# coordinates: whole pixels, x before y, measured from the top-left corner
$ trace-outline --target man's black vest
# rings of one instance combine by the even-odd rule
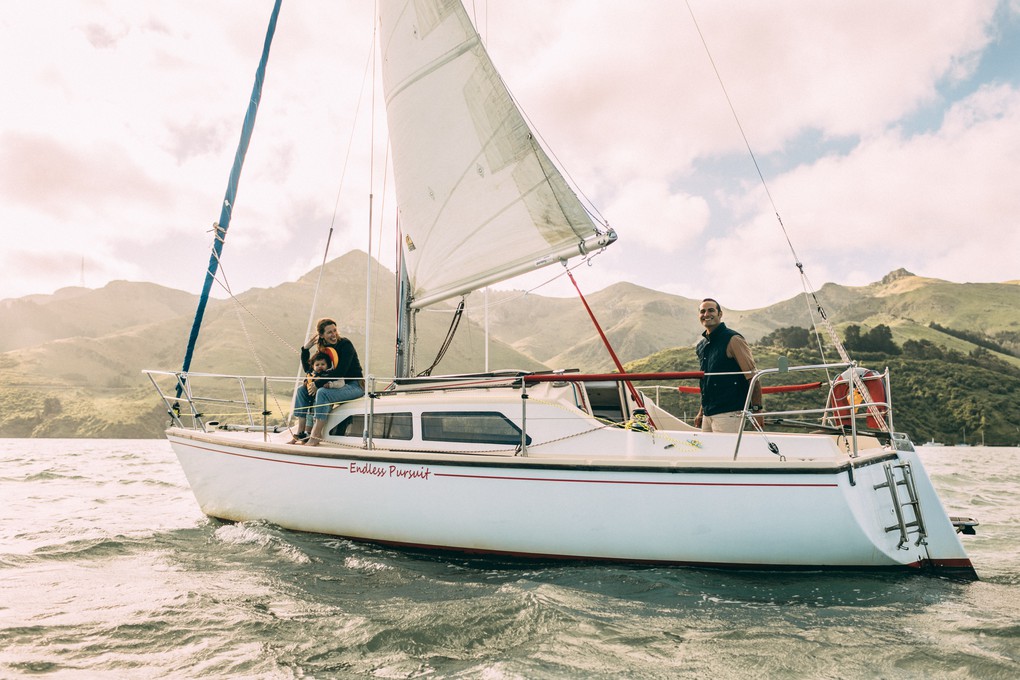
[[[744,408],[750,381],[740,373],[741,369],[736,360],[726,355],[727,346],[733,336],[741,334],[727,328],[725,323],[720,323],[712,333],[703,333],[703,339],[698,343],[696,350],[701,370],[706,373],[738,373],[735,375],[724,375],[703,377],[700,382],[701,398],[703,414],[710,416],[733,411],[739,411]]]

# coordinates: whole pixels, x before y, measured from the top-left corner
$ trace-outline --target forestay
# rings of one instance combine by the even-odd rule
[[[461,3],[447,0],[384,0],[380,5],[382,67],[398,207],[414,308],[420,308],[558,261],[604,247],[615,239],[614,232],[598,228],[535,138],[493,66]]]

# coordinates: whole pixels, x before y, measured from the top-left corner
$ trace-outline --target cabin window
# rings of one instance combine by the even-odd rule
[[[422,439],[432,441],[508,445],[512,446],[521,444],[521,430],[501,412],[431,412],[422,414]],[[526,442],[530,444],[531,440],[530,435]]]
[[[405,413],[388,413],[374,414],[372,418],[372,431],[371,435],[373,439],[393,439],[410,440],[412,436],[412,417],[411,412]],[[338,436],[350,436],[362,438],[365,427],[365,414],[355,414],[347,417],[329,431],[331,435]]]

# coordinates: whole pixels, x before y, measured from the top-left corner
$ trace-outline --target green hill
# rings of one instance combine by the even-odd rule
[[[146,283],[115,282],[97,290],[69,288],[55,294],[0,301],[0,436],[77,436],[132,437],[159,436],[167,420],[143,369],[174,370],[180,368],[197,297]],[[1004,385],[1013,390],[1011,370],[1020,370],[1020,283],[962,284],[919,277],[901,269],[866,287],[824,285],[815,295],[842,335],[851,324],[866,332],[884,323],[897,344],[928,342],[952,358],[893,356],[881,365],[898,365],[894,380],[898,425],[920,439],[957,440],[956,431],[978,432],[977,412],[985,417],[986,441],[1015,441],[1020,416],[980,388],[958,390],[980,374],[979,384],[992,384],[996,369],[962,361],[982,345],[1000,349],[985,353],[995,361]],[[486,342],[491,369],[575,368],[586,371],[612,371],[614,367],[580,300],[551,298],[516,291],[489,291],[488,341],[484,327],[484,294],[475,293],[467,297],[467,313],[437,373],[483,371]],[[297,348],[305,338],[309,307],[319,275],[318,267],[298,280],[267,289],[252,289],[231,300],[211,300],[192,364],[192,372],[290,376],[297,371]],[[587,300],[621,360],[636,366],[674,370],[692,367],[692,348],[701,331],[696,312],[698,301],[622,283],[588,295]],[[384,378],[393,374],[395,276],[364,253],[352,252],[328,262],[323,269],[317,316],[331,315],[359,350],[368,373]],[[811,328],[814,301],[799,296],[759,310],[725,309],[724,319],[752,342],[788,325]],[[451,305],[418,313],[416,370],[427,368],[444,338],[452,317]],[[911,412],[922,405],[913,395],[931,393],[933,383],[951,405],[952,418]],[[375,313],[366,321],[365,291],[370,269]],[[284,411],[290,396],[280,396],[272,411]],[[925,377],[927,388],[913,382],[915,373]],[[772,350],[761,347],[758,356],[766,359]],[[817,364],[817,355],[803,360]]]
[[[896,430],[908,433],[917,444],[932,440],[948,444],[964,443],[1019,446],[1020,439],[1020,370],[989,352],[978,350],[965,354],[949,350],[936,350],[931,358],[863,352],[854,355],[861,365],[881,372],[889,368],[894,423]],[[693,347],[668,349],[626,366],[629,372],[647,372],[699,370]],[[765,407],[770,411],[823,408],[828,394],[827,385],[815,390],[765,396]],[[786,356],[790,366],[818,364],[817,352],[804,349],[791,350],[755,345],[753,349],[759,369],[777,368],[779,356]],[[678,393],[676,384],[696,385],[695,381],[671,382],[659,390],[659,405],[678,415],[692,417],[699,407],[698,396]],[[834,378],[838,372],[791,373],[773,376],[765,381],[765,385],[802,384]]]
[[[97,338],[122,330],[172,317],[193,313],[197,302],[197,296],[149,283],[132,283],[124,281],[115,281],[100,289],[64,288],[49,296],[38,295],[0,301],[0,352],[38,346],[55,340],[80,337]]]
[[[75,337],[63,337],[0,353],[0,436],[11,437],[158,437],[167,424],[164,409],[143,369],[176,370],[181,366],[197,299],[190,295],[184,312],[171,305],[154,303],[150,296],[163,294],[149,284],[117,284],[78,294],[75,299],[102,299],[105,303],[82,305],[82,317],[103,317],[103,322],[77,318],[73,308],[61,308]],[[196,373],[291,376],[297,372],[299,348],[306,338],[307,313],[319,273],[318,267],[297,281],[268,289],[252,289],[238,296],[237,301],[210,300],[191,368]],[[318,315],[335,317],[341,330],[364,355],[366,331],[370,331],[371,351],[361,358],[368,374],[393,375],[394,315],[377,313],[367,327],[365,310],[366,254],[353,251],[328,263],[323,274]],[[483,370],[484,333],[467,320],[447,353],[443,368],[450,373]],[[426,367],[445,336],[451,313],[431,312],[418,315],[419,363]],[[538,370],[545,366],[498,340],[490,341],[489,354],[493,366]],[[373,288],[379,309],[386,309],[394,298],[394,275],[372,261]],[[23,338],[42,335],[51,321],[43,315],[32,317],[22,314]],[[149,316],[117,315],[118,310],[149,306],[160,311]],[[53,299],[38,299],[32,303],[48,309],[66,301],[60,293]],[[276,413],[288,408],[290,395],[281,395]],[[100,324],[107,323],[112,331],[100,336]]]

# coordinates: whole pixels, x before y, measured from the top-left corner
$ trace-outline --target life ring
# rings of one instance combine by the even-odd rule
[[[867,427],[873,429],[883,429],[875,415],[875,410],[879,414],[884,414],[888,411],[884,375],[873,370],[861,368],[852,368],[843,372],[833,381],[827,403],[827,415],[836,425],[847,426],[851,424],[851,419],[866,414]],[[851,371],[856,372],[867,393],[866,399],[854,384]],[[861,404],[875,404],[872,408]]]

